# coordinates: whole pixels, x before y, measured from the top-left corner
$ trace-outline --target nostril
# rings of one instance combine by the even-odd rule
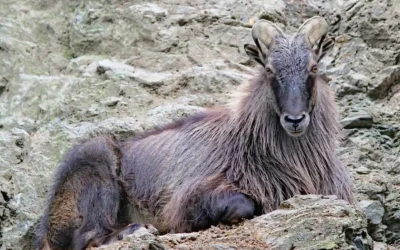
[[[291,123],[295,126],[298,126],[299,123],[304,120],[305,116],[304,114],[300,116],[294,116],[286,115],[284,118],[285,121]]]

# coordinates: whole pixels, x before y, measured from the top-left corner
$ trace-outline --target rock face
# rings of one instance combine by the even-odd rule
[[[352,172],[357,185],[357,194],[361,211],[365,212],[368,223],[368,232],[374,240],[393,245],[400,243],[400,27],[400,4],[398,0],[304,1],[262,0],[244,1],[225,0],[221,1],[192,0],[188,1],[78,0],[66,1],[36,0],[8,0],[0,2],[0,246],[0,250],[29,248],[29,242],[35,225],[42,213],[53,173],[66,150],[81,139],[103,133],[111,133],[121,138],[126,138],[151,127],[171,121],[210,106],[226,103],[230,95],[239,84],[249,80],[259,67],[248,59],[243,49],[243,44],[252,42],[250,32],[252,22],[261,18],[274,21],[285,31],[295,31],[304,20],[315,15],[323,15],[331,25],[330,30],[336,41],[333,51],[323,62],[325,70],[332,79],[330,83],[336,92],[344,126],[344,139],[339,149],[340,156]],[[323,218],[322,209],[315,213],[308,213],[310,220]],[[267,241],[271,246],[287,239],[281,235],[274,241]],[[358,216],[349,216],[350,224],[356,226]],[[297,229],[309,235],[304,228]],[[338,202],[328,200],[333,206]]]
[[[281,209],[245,222],[231,228],[215,227],[205,232],[182,234],[171,234],[160,236],[155,236],[143,228],[120,242],[100,247],[105,250],[118,249],[211,249],[309,249],[373,249],[373,243],[366,230],[367,222],[363,213],[359,210],[342,200],[338,200],[334,197],[326,197],[314,195],[298,196],[286,201],[281,205]]]

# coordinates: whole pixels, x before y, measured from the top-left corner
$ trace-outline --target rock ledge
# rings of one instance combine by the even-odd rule
[[[372,249],[373,242],[367,232],[367,220],[362,211],[343,200],[340,200],[333,196],[308,195],[304,196],[297,196],[286,201],[282,204],[280,209],[231,227],[223,226],[214,227],[208,230],[200,232],[183,234],[170,234],[159,236],[151,233],[143,227],[121,241],[99,248],[104,250],[143,249],[238,249],[364,249]]]

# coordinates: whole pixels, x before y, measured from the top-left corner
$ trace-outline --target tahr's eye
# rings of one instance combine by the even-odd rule
[[[313,73],[317,73],[318,69],[318,68],[315,64],[311,69],[312,74]]]
[[[266,66],[265,69],[268,74],[274,74],[274,73],[270,67],[268,66]]]

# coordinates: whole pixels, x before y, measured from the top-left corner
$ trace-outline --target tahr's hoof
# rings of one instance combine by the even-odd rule
[[[139,224],[130,224],[109,234],[99,238],[95,239],[94,239],[89,243],[87,247],[97,247],[103,245],[107,245],[121,240],[128,235],[133,233],[137,230],[142,227],[145,227],[145,225]]]
[[[155,235],[159,235],[159,232],[153,225],[149,224],[145,224],[144,226],[151,234]]]
[[[117,231],[118,235],[118,240],[121,240],[128,235],[133,233],[140,228],[145,226],[141,224],[130,224],[125,227]]]
[[[238,223],[244,219],[248,219],[253,217],[255,212],[255,203],[250,199],[243,194],[237,193],[232,195],[225,197],[219,201],[217,206],[218,210],[218,220],[225,224],[234,224]]]

